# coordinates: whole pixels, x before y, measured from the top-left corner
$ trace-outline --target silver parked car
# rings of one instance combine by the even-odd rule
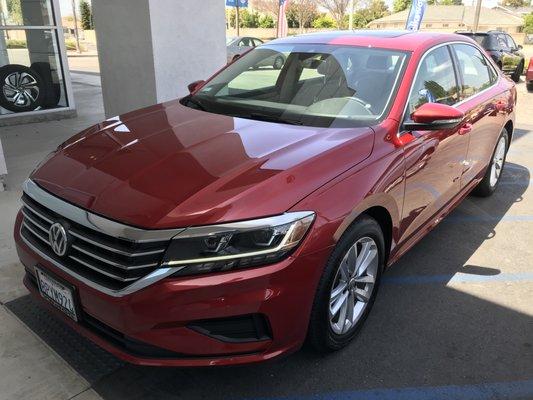
[[[227,38],[227,63],[231,62],[249,50],[264,43],[261,39],[256,38],[252,37],[245,37],[239,36],[237,37],[231,37]],[[281,54],[272,57],[266,58],[260,66],[260,67],[267,66],[271,67],[275,69],[281,69],[285,61],[285,57]]]

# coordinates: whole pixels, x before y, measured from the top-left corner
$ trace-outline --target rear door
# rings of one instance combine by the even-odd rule
[[[461,100],[456,107],[465,113],[465,123],[469,129],[463,130],[468,140],[468,149],[466,158],[463,164],[461,182],[462,187],[467,185],[474,179],[482,176],[491,156],[498,136],[505,121],[505,115],[503,111],[507,106],[507,97],[505,93],[497,93],[495,87],[498,75],[484,54],[471,44],[453,44],[452,46],[461,83]]]
[[[432,131],[416,131],[410,132],[416,139],[405,146],[406,181],[402,225],[403,236],[407,240],[430,220],[439,216],[439,211],[451,201],[460,191],[460,180],[463,163],[466,157],[468,138],[461,133],[462,123],[455,128]],[[409,118],[410,114],[424,103],[433,102],[453,106],[460,101],[458,78],[452,60],[451,48],[447,45],[438,47],[428,52],[421,61],[409,97],[405,118]]]

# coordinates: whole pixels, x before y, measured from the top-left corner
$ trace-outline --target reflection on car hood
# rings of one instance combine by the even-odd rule
[[[180,227],[254,218],[282,213],[325,183],[370,155],[373,145],[373,131],[369,128],[331,129],[287,125],[235,118],[193,110],[173,101],[113,118],[92,127],[68,140],[31,175],[34,181],[49,192],[91,211],[128,224],[149,228]]]

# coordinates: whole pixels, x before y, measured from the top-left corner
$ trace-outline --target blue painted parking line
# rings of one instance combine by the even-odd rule
[[[453,274],[431,275],[392,276],[384,275],[382,282],[385,284],[421,284],[444,283],[486,283],[493,282],[522,282],[529,281],[533,282],[533,272],[513,273],[502,273],[495,275],[478,275],[458,272]]]
[[[474,400],[529,399],[533,398],[533,380],[523,381],[493,383],[474,385],[456,385],[433,387],[401,388],[397,389],[380,389],[347,391],[318,394],[306,396],[294,396],[270,398],[269,400]]]

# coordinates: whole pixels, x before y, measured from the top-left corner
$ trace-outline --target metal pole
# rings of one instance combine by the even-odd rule
[[[239,11],[238,0],[236,2],[236,36],[240,36],[240,28]]]
[[[473,27],[473,32],[477,32],[478,31],[480,12],[481,12],[481,8],[482,0],[477,0],[476,8],[475,13]]]
[[[354,5],[354,0],[350,0],[349,11],[350,9],[349,16],[349,30],[353,30],[353,23]]]
[[[77,16],[76,5],[75,0],[72,0],[72,7],[74,23],[74,30],[76,45],[76,49],[77,53],[81,53],[81,49],[79,40],[78,21]]]

